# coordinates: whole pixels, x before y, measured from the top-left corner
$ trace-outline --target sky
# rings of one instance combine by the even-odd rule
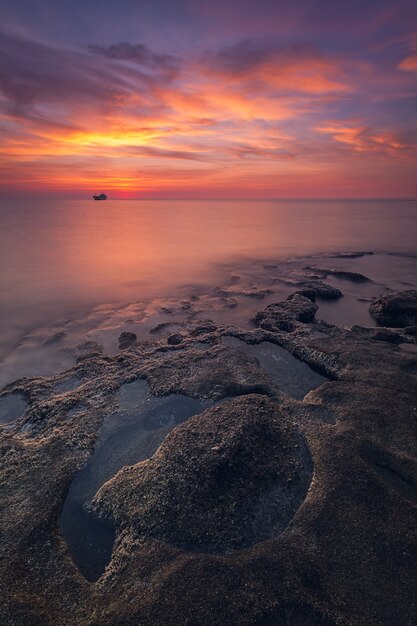
[[[83,198],[103,191],[113,198],[345,198],[417,197],[417,3],[413,0],[226,0],[0,0],[0,195],[51,194]]]

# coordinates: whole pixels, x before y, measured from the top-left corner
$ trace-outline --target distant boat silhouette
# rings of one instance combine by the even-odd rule
[[[102,193],[98,195],[93,195],[94,200],[106,200],[107,198],[106,194]]]

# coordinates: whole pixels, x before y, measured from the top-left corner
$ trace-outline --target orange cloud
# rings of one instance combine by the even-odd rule
[[[398,68],[405,71],[417,71],[417,55],[412,55],[404,59],[399,63]]]
[[[414,151],[417,149],[417,144],[402,140],[393,133],[388,131],[375,131],[366,126],[358,126],[348,125],[341,123],[330,123],[320,127],[319,126],[318,131],[329,135],[337,142],[350,146],[354,151],[361,152],[370,152],[382,154],[399,155],[405,152]]]

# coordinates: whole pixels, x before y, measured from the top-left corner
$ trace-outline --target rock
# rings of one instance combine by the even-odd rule
[[[300,289],[295,292],[308,298],[314,302],[316,298],[327,299],[338,299],[342,297],[343,293],[338,289],[324,282],[319,280],[313,281],[306,281],[301,289]]]
[[[413,326],[417,325],[417,290],[408,290],[393,294],[381,296],[369,305],[369,313],[379,326],[403,328],[401,327]]]
[[[66,336],[66,333],[63,331],[59,331],[46,340],[43,344],[45,346],[53,345],[58,343],[62,341]]]
[[[170,345],[179,345],[183,340],[183,336],[179,333],[175,333],[167,337],[167,343]]]
[[[360,252],[356,252],[342,253],[344,252],[333,254],[335,255],[330,255],[330,258],[356,258],[370,255],[374,255],[374,252],[370,251],[362,251]]]
[[[263,369],[259,367],[258,360],[242,352],[221,344],[209,346],[203,351],[186,351],[178,350],[168,352],[164,360],[156,360],[147,368],[146,377],[155,395],[167,395],[171,393],[181,393],[193,397],[217,399],[234,396],[241,394],[258,393],[268,395],[274,395],[276,391],[271,379]]]
[[[124,350],[136,345],[137,337],[138,336],[134,333],[129,331],[124,331],[120,334],[119,339],[119,348],[120,350]]]
[[[254,288],[243,290],[237,293],[240,295],[247,297],[259,299],[263,299],[268,296],[274,293],[272,289],[266,288],[260,288],[254,287]]]
[[[222,305],[223,303],[224,308],[231,309],[236,308],[238,305],[238,303],[236,299],[231,297],[229,298],[224,297],[224,298],[221,299]]]
[[[212,332],[214,332],[217,330],[217,326],[215,324],[212,320],[201,320],[196,323],[195,327],[191,330],[190,334],[195,337],[204,334]]]
[[[174,323],[170,322],[164,322],[158,324],[150,329],[149,332],[151,334],[156,334],[166,329],[175,325]]]
[[[76,358],[76,362],[80,363],[87,360],[103,356],[104,351],[104,347],[100,344],[95,341],[89,340],[77,345],[73,351]]]
[[[296,322],[308,323],[313,321],[318,308],[311,300],[297,293],[292,293],[287,300],[268,305],[262,312],[257,313],[254,320],[257,325],[267,330],[282,330],[290,333],[294,328]]]
[[[335,276],[338,278],[348,280],[355,282],[367,282],[371,280],[364,275],[360,273],[347,271],[336,269],[323,268],[319,268],[311,266],[306,266],[305,269],[320,274],[324,277],[331,275]]]
[[[263,396],[252,395],[226,402],[190,419],[171,433],[154,456],[146,462],[120,472],[99,491],[95,504],[123,526],[129,525],[142,540],[154,539],[189,551],[226,552],[239,549],[278,535],[284,531],[304,499],[311,481],[312,463],[307,447],[298,433],[279,412],[279,406]]]
[[[395,344],[399,344],[404,341],[401,335],[390,330],[385,328],[381,329],[370,328],[354,325],[351,331],[361,333],[367,336],[371,339],[377,341],[384,341]]]
[[[417,356],[385,341],[372,340],[372,333],[386,332],[386,328],[354,331],[319,321],[304,323],[297,318],[311,301],[298,294],[268,310],[273,331],[286,313],[294,326],[291,333],[222,326],[208,321],[185,323],[180,329],[185,341],[174,351],[152,340],[112,358],[90,358],[66,372],[65,378],[76,378],[80,384],[64,392],[56,389],[63,376],[20,379],[8,385],[3,394],[18,394],[28,399],[28,409],[7,428],[0,428],[0,482],[2,505],[0,520],[0,578],[1,584],[0,623],[6,625],[166,625],[222,626],[232,624],[267,626],[285,624],[309,626],[415,624],[417,469],[416,454]],[[117,415],[123,385],[140,422],[145,397],[134,395],[129,384],[147,380],[154,395],[181,393],[197,398],[224,401],[177,427],[164,442],[165,429],[144,430],[140,447],[144,454],[125,459],[126,467],[93,488],[97,503],[115,516],[116,537],[107,568],[95,585],[86,581],[77,569],[57,525],[68,492],[76,487],[80,468],[87,466],[98,448],[103,427],[112,436],[118,419],[129,441],[130,425],[124,413]],[[251,345],[271,340],[332,379],[310,392],[301,403],[278,393],[257,360],[222,346],[224,335],[238,336]],[[195,337],[209,347],[204,351],[195,350]],[[65,417],[79,406],[86,407],[70,420]],[[232,400],[223,397],[231,393],[242,395]],[[315,479],[310,483],[312,457]]]

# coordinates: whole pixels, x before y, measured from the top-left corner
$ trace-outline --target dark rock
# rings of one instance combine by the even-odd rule
[[[174,325],[172,322],[162,322],[164,323],[160,323],[150,329],[149,332],[151,334],[156,334]]]
[[[314,321],[315,315],[318,309],[317,305],[307,298],[297,293],[292,293],[287,300],[268,305],[262,312],[257,313],[254,320],[257,325],[267,330],[282,330],[290,333],[294,327],[294,322],[308,323]]]
[[[91,352],[84,354],[79,355],[76,359],[76,363],[79,364],[92,360],[92,361],[97,359],[110,361],[110,357],[106,357],[101,351],[91,351]]]
[[[263,299],[268,296],[274,293],[272,289],[266,288],[258,288],[254,288],[248,289],[238,292],[238,295],[241,295],[247,297],[259,299]]]
[[[64,331],[59,331],[46,340],[43,344],[45,346],[53,345],[56,344],[60,342],[65,338],[66,334]]]
[[[230,283],[231,285],[235,285],[239,283],[241,281],[241,277],[237,274],[233,273],[230,276]]]
[[[77,346],[74,351],[77,364],[91,358],[103,357],[102,356],[104,352],[104,347],[100,344],[95,341],[90,340],[82,343]]]
[[[212,320],[202,320],[198,322],[197,323],[194,328],[190,331],[191,336],[197,336],[208,333],[217,331],[217,327]]]
[[[231,297],[232,298],[222,298],[222,303],[225,308],[230,309],[236,308],[238,305],[238,303],[236,299]]]
[[[279,409],[271,400],[254,395],[224,403],[188,420],[169,435],[154,457],[148,461],[121,472],[101,489],[95,502],[121,525],[131,525],[138,536],[145,540],[154,539],[191,551],[227,552],[249,546],[271,537],[276,537],[286,528],[305,497],[311,480],[312,464],[308,450],[302,439],[286,421],[284,414],[277,417]]]
[[[171,393],[181,393],[193,397],[216,399],[252,393],[258,393],[268,395],[274,395],[276,391],[271,379],[259,365],[257,359],[250,357],[243,352],[230,348],[222,344],[218,344],[201,351],[193,351],[189,352],[181,350],[170,351],[164,360],[157,360],[148,367],[146,374],[147,381],[156,395],[167,395]]]
[[[361,333],[366,336],[373,340],[378,341],[383,341],[395,344],[399,344],[404,341],[401,335],[390,330],[385,328],[378,329],[359,326],[356,325],[352,327],[352,331]]]
[[[360,251],[362,252],[358,252],[342,253],[344,252],[333,254],[335,255],[330,255],[330,258],[356,258],[370,255],[374,255],[374,252],[370,251]]]
[[[135,345],[137,340],[137,336],[134,332],[124,331],[120,334],[119,339],[119,348],[120,350],[124,350],[129,348]]]
[[[314,302],[316,298],[327,299],[338,299],[342,297],[343,293],[338,289],[324,282],[319,280],[313,281],[306,281],[303,287],[295,292],[307,297]]]
[[[180,333],[176,333],[171,335],[167,337],[167,343],[170,345],[178,345],[183,341],[183,337]]]
[[[355,272],[346,271],[337,269],[321,268],[310,266],[306,266],[305,269],[311,271],[313,271],[325,277],[332,275],[338,278],[348,280],[355,282],[367,282],[371,280],[362,274]]]
[[[398,328],[417,325],[417,290],[408,290],[389,295],[384,295],[372,302],[369,308],[370,314],[379,326],[394,327]]]
[[[415,624],[417,461],[416,457],[417,356],[387,342],[372,340],[371,333],[340,328],[324,322],[302,323],[295,318],[309,301],[298,294],[284,304],[298,307],[292,314],[293,333],[219,326],[207,321],[182,326],[183,343],[176,351],[149,341],[114,358],[90,358],[65,373],[81,383],[66,393],[55,391],[62,376],[19,380],[7,386],[6,394],[19,394],[29,400],[25,413],[0,429],[0,483],[2,502],[0,521],[0,578],[1,584],[0,623],[9,626],[75,624],[79,626],[181,625],[308,626]],[[127,466],[98,489],[97,502],[115,514],[116,538],[108,567],[95,585],[87,582],[79,572],[57,527],[65,496],[100,444],[100,430],[126,418],[123,413],[117,417],[117,394],[122,385],[146,378],[155,396],[175,392],[198,398],[224,399],[225,394],[257,394],[225,402],[176,429],[158,451],[153,431],[144,429],[146,458],[141,464]],[[330,378],[300,402],[278,393],[256,360],[221,346],[223,335],[240,337],[250,344],[272,341]],[[276,330],[275,315],[291,314],[283,307],[261,318]],[[312,469],[304,438],[314,463],[314,479],[306,493]],[[194,349],[195,337],[209,347],[203,352]],[[86,407],[71,420],[64,417],[79,406]]]

